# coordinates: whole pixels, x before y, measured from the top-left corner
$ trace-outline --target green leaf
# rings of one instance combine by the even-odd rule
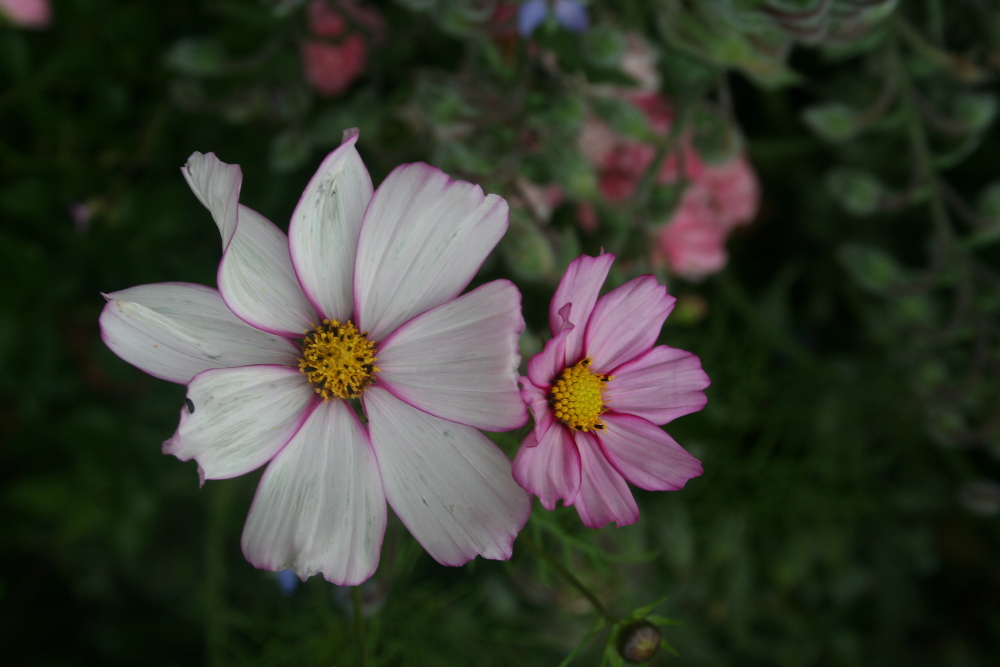
[[[829,192],[847,211],[860,216],[871,214],[878,210],[882,201],[885,191],[880,181],[873,175],[866,171],[858,169],[841,167],[833,169],[827,176],[826,183]]]
[[[848,106],[840,103],[831,103],[808,107],[802,112],[803,120],[812,131],[825,140],[833,142],[840,142],[851,138],[857,134],[859,127],[855,110]]]
[[[168,68],[180,73],[193,76],[215,77],[224,73],[227,68],[227,55],[219,42],[210,38],[186,38],[175,43],[167,52],[165,56],[165,63]]]

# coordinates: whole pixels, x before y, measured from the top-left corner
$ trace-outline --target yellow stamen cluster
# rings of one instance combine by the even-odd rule
[[[353,323],[348,320],[342,324],[335,320],[324,320],[322,324],[310,331],[304,332],[302,357],[299,361],[299,369],[315,387],[316,392],[326,400],[336,397],[341,399],[356,398],[374,381],[374,373],[380,370],[375,365],[375,343],[367,339],[367,332],[359,332]]]
[[[590,371],[591,358],[585,358],[575,365],[564,370],[550,391],[550,402],[556,417],[570,428],[578,431],[603,430],[605,426],[599,416],[605,412],[603,396],[605,383],[614,377]]]

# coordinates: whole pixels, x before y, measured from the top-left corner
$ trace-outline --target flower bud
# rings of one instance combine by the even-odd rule
[[[620,632],[618,646],[619,653],[628,663],[637,664],[650,660],[659,650],[661,639],[661,634],[658,628],[648,621],[640,620],[623,627]]]

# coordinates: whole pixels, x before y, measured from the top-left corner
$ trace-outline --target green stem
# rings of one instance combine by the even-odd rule
[[[517,539],[535,554],[547,563],[586,597],[595,609],[609,624],[613,625],[617,623],[618,619],[611,615],[593,592],[572,573],[539,545],[522,532]]]
[[[359,666],[366,667],[367,663],[367,645],[364,632],[362,613],[361,593],[359,587],[355,586],[352,590],[352,594],[355,626],[355,632],[358,644],[359,656]]]

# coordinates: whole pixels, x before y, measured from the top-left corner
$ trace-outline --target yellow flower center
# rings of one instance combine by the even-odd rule
[[[299,369],[315,387],[316,392],[326,400],[336,397],[343,399],[356,398],[374,381],[374,373],[381,370],[375,366],[375,343],[366,339],[367,332],[359,332],[353,323],[348,320],[342,324],[335,320],[324,320],[322,324],[310,331],[306,331],[303,343],[302,357],[299,361]]]
[[[590,371],[591,358],[585,358],[575,365],[564,370],[550,391],[550,401],[555,417],[572,429],[580,431],[603,430],[605,425],[599,418],[605,411],[603,393],[605,383],[614,377]]]

